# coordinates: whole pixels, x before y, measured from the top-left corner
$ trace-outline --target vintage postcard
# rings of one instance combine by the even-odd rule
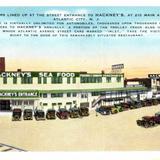
[[[160,150],[160,108],[160,65],[159,61],[160,57],[159,51],[160,31],[160,7],[95,7],[50,7],[38,6],[36,7],[0,7],[0,46],[1,50],[0,55],[0,124],[1,128],[0,137],[0,151],[4,152],[17,151],[128,151],[151,151]]]

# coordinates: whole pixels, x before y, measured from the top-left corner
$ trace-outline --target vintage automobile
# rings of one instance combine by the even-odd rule
[[[12,121],[20,121],[21,119],[22,114],[22,110],[19,108],[14,108],[12,111]]]
[[[110,115],[111,113],[111,107],[105,106],[101,105],[103,106],[100,106],[100,107],[96,109],[96,112],[100,113],[102,115]]]
[[[23,113],[23,119],[26,120],[32,120],[33,118],[33,114],[32,109],[25,109]]]
[[[147,104],[145,100],[142,100],[140,101],[142,106],[143,107],[147,106]]]
[[[156,111],[155,116],[159,116],[160,118],[160,111],[158,112],[157,113]]]
[[[69,117],[69,113],[67,109],[65,108],[59,108],[57,112],[56,113],[57,117],[60,119],[68,119]]]
[[[126,111],[130,109],[130,104],[128,103],[120,103],[120,104],[123,109],[123,111]]]
[[[123,110],[122,106],[119,104],[114,104],[115,108],[116,107],[118,112],[122,112]]]
[[[70,118],[78,118],[80,116],[79,113],[79,109],[76,107],[71,107],[69,110],[69,114]]]
[[[158,116],[146,116],[142,117],[142,120],[137,120],[137,125],[140,126],[147,128],[154,126],[157,124],[160,124],[160,117]]]
[[[83,117],[84,116],[89,116],[89,108],[84,106],[80,106],[79,109],[79,115]]]
[[[152,106],[153,104],[152,103],[152,99],[146,99],[145,102],[146,102],[146,106]]]
[[[142,120],[138,120],[136,121],[138,126],[142,126],[143,127],[148,128],[152,126],[155,126],[154,118],[151,116],[145,116],[141,118],[143,119]]]
[[[152,98],[152,104],[154,105],[158,105],[159,103],[157,99],[156,98]]]
[[[40,120],[45,120],[45,112],[42,110],[38,109],[36,110],[35,110],[34,114],[35,118],[37,121]]]
[[[133,101],[130,108],[132,109],[135,109],[143,107],[142,106],[142,102],[140,101]],[[133,107],[134,108],[132,108],[132,107]]]
[[[46,119],[50,120],[48,119],[52,120],[50,119],[56,119],[56,111],[53,109],[48,109],[46,113]]]

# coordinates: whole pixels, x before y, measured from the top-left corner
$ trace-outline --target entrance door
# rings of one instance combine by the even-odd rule
[[[0,100],[0,110],[5,110],[3,111],[11,110],[10,104],[10,100]]]

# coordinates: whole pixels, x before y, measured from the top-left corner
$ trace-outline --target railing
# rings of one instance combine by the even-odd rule
[[[27,151],[16,147],[15,147],[1,143],[0,144],[0,152],[25,152]]]

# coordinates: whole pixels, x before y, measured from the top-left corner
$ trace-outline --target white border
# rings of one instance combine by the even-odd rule
[[[160,1],[158,0],[0,0],[0,6],[160,6]]]
[[[13,159],[20,160],[36,160],[34,159],[42,160],[53,159],[66,160],[70,160],[74,159],[79,160],[85,160],[89,159],[94,160],[124,160],[144,160],[142,159],[149,160],[159,160],[160,154],[160,152],[82,152],[66,152],[53,152],[45,153],[47,152],[41,153],[34,152],[20,153],[13,153],[9,152],[11,153],[0,153],[0,159],[3,160],[15,160]],[[160,6],[160,1],[158,0],[88,0],[86,3],[86,0],[1,0],[0,2],[0,6]]]
[[[34,159],[43,160],[53,159],[62,160],[144,160],[159,160],[160,154],[159,152],[42,152],[32,152],[24,153],[16,152],[12,153],[7,152],[9,153],[1,153],[0,155],[0,159],[5,160],[36,160]]]

